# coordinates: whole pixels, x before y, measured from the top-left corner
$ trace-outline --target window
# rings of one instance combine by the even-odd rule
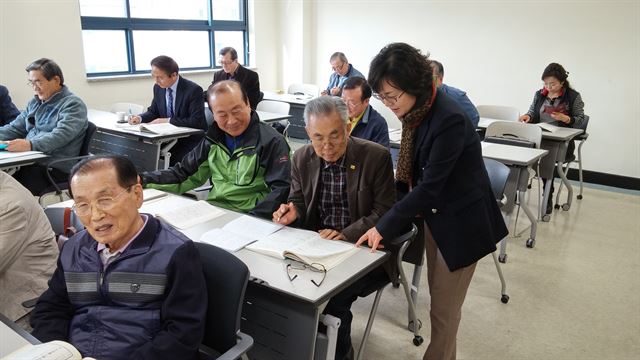
[[[219,67],[217,60],[219,51],[222,47],[231,46],[238,51],[238,61],[242,64],[248,64],[248,55],[247,0],[80,0],[81,21],[86,73],[90,77],[127,74],[147,73],[150,69],[150,60],[159,55],[168,55],[175,59],[181,69],[207,69]]]

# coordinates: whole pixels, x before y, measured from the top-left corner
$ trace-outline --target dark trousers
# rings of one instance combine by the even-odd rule
[[[389,277],[381,265],[330,299],[323,313],[332,315],[340,319],[341,323],[338,331],[335,360],[350,359],[352,345],[351,340],[351,325],[353,316],[350,310],[352,303],[359,297],[365,297],[384,286],[386,284],[390,282]]]
[[[35,164],[23,167],[22,167],[12,176],[35,196],[40,196],[48,188],[52,186],[47,175],[46,165]],[[68,174],[54,168],[51,173],[54,181],[57,183],[67,181]]]

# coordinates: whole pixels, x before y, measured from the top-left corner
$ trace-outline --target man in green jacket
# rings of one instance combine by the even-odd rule
[[[204,184],[207,180],[211,181],[212,186],[207,199],[213,205],[270,219],[277,207],[288,198],[291,179],[291,168],[289,156],[289,147],[283,136],[267,124],[260,121],[255,111],[251,110],[247,95],[238,82],[231,80],[212,84],[207,91],[207,102],[214,116],[214,121],[203,140],[178,163],[167,170],[142,173],[142,182],[147,187],[181,194]]]

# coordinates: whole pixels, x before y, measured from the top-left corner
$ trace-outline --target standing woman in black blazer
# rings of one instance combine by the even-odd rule
[[[496,250],[495,244],[509,233],[496,203],[483,162],[479,138],[463,110],[446,94],[436,90],[428,57],[412,46],[402,43],[395,43],[385,46],[371,62],[368,81],[375,92],[374,96],[383,102],[402,121],[402,136],[396,175],[398,202],[369,230],[358,241],[357,245],[365,243],[373,249],[378,248],[383,239],[391,239],[401,233],[413,221],[425,226],[428,278],[431,300],[431,340],[423,359],[456,359],[456,337],[463,302],[478,260]]]

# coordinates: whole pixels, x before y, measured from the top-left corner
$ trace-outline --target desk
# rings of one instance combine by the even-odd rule
[[[319,318],[326,303],[333,296],[384,262],[389,255],[384,252],[371,253],[368,248],[363,248],[350,258],[327,272],[325,280],[319,288],[313,285],[306,273],[302,273],[294,282],[290,281],[287,275],[284,261],[244,249],[233,254],[239,258],[248,266],[252,277],[246,292],[241,325],[242,331],[252,336],[255,344],[249,354],[250,358],[263,359],[313,359]],[[198,241],[201,235],[208,230],[220,227],[242,214],[226,211],[224,215],[211,221],[199,224],[191,228],[180,231],[193,240]],[[195,200],[173,195],[144,202],[140,212],[156,213],[159,209],[174,208]],[[59,207],[70,206],[72,201],[50,205]]]
[[[540,163],[540,177],[551,180],[554,178],[554,166],[557,170],[558,174],[562,181],[569,191],[568,202],[562,205],[563,211],[569,211],[573,196],[573,190],[562,167],[565,158],[568,142],[578,135],[582,133],[583,129],[568,128],[560,127],[554,132],[542,131],[542,139],[540,148],[550,151],[548,156],[544,157]],[[542,202],[543,206],[540,207],[540,218],[547,223],[550,219],[550,215],[545,213],[546,207],[550,194],[552,181],[547,181],[545,188]],[[492,123],[496,121],[505,121],[489,118],[480,118],[478,128],[485,129]],[[537,126],[532,123],[531,126]]]
[[[7,318],[2,314],[0,314],[0,358],[2,358],[14,351],[26,345],[31,344],[41,344],[37,339],[23,329]]]
[[[88,109],[88,120],[93,122],[98,128],[91,142],[90,151],[97,154],[114,154],[126,156],[135,164],[139,172],[159,170],[159,162],[162,155],[165,170],[168,167],[171,155],[169,151],[179,138],[186,137],[204,132],[200,129],[181,127],[175,133],[167,134],[154,134],[124,130],[122,125],[117,123],[117,115],[106,111]]]
[[[293,116],[289,114],[282,114],[264,111],[256,110],[256,112],[258,115],[261,121],[266,122],[266,123],[289,119]]]
[[[528,218],[531,224],[530,236],[526,242],[527,247],[533,247],[535,243],[537,227],[537,222],[536,218],[526,205],[521,202],[527,189],[529,176],[528,169],[542,160],[549,152],[548,150],[513,146],[501,144],[481,142],[483,157],[494,159],[506,165],[510,168],[510,173],[505,188],[504,193],[507,198],[507,204],[502,208],[507,216],[507,221],[515,206],[520,205]],[[501,247],[499,259],[502,263],[506,262],[506,240],[501,241]]]
[[[26,166],[35,163],[39,160],[45,159],[49,157],[41,152],[37,151],[16,152],[0,151],[0,170],[4,171],[11,175],[17,171],[21,166]]]
[[[313,97],[306,95],[280,94],[267,91],[264,95],[263,99],[285,102],[290,103],[290,110],[289,114],[291,115],[290,124],[288,131],[289,136],[291,137],[308,140],[308,136],[304,128],[305,127],[304,118],[304,109],[306,105]]]

